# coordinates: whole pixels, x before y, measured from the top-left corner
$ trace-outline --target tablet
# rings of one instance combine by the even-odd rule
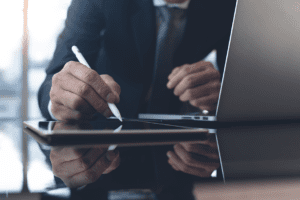
[[[133,119],[126,119],[122,122],[115,119],[108,119],[106,120],[99,120],[87,122],[76,123],[74,122],[48,121],[27,121],[23,122],[24,126],[23,128],[24,132],[33,137],[37,142],[51,146],[93,146],[95,145],[108,146],[112,144],[116,144],[119,146],[132,146],[155,145],[160,145],[173,144],[186,141],[201,141],[205,140],[208,133],[207,129],[183,126],[171,125],[147,121],[141,121]]]

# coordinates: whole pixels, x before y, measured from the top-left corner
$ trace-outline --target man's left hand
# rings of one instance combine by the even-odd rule
[[[220,167],[219,156],[216,142],[214,133],[213,135],[209,135],[209,139],[207,140],[195,143],[196,142],[184,142],[174,145],[174,151],[168,151],[167,156],[169,157],[168,162],[174,170],[201,177],[210,177],[213,171]]]
[[[192,105],[202,110],[215,111],[218,100],[220,88],[220,73],[214,67],[210,62],[201,61],[193,64],[188,64],[178,67],[174,68],[172,72],[168,77],[169,81],[166,86],[170,89],[174,89],[174,94],[179,97],[182,102],[189,101],[191,105]]]

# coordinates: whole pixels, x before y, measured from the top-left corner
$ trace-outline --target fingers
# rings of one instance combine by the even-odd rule
[[[174,145],[174,151],[179,158],[187,164],[194,167],[199,167],[209,170],[213,167],[219,166],[217,165],[219,164],[218,160],[209,158],[201,154],[197,154],[189,152],[184,149],[182,145],[178,144]]]
[[[60,163],[77,159],[82,157],[91,149],[89,148],[80,148],[66,147],[62,148],[52,147],[51,149],[50,156],[50,160],[51,160],[57,163]]]
[[[179,68],[181,69],[177,70],[176,69],[173,75],[171,76],[169,81],[167,85],[168,88],[171,89],[178,85],[184,78],[190,74],[196,73],[199,72],[203,71],[208,67],[205,65],[198,65],[198,66],[195,64],[191,65],[185,65]],[[177,71],[176,75],[175,73]]]
[[[203,177],[209,177],[214,170],[220,166],[218,152],[216,148],[205,145],[198,144],[194,143],[182,143],[174,145],[174,152],[171,151],[167,152],[169,158],[168,162],[174,170],[181,171],[190,174]]]
[[[86,170],[74,175],[66,180],[66,185],[69,187],[73,188],[80,187],[80,186],[92,183],[99,179],[99,178],[103,173],[110,165],[111,163],[119,154],[117,154],[112,151],[107,151],[106,153],[97,160],[96,161],[91,167]]]
[[[208,96],[208,95],[218,93],[220,89],[220,82],[218,81],[213,81],[209,84],[208,84],[197,86],[193,88],[189,88],[184,91],[183,92],[179,97],[181,101],[186,102],[184,101],[199,99],[197,98]]]
[[[85,83],[86,83],[84,87],[83,85],[82,92],[90,92],[91,87],[103,100],[105,100],[110,103],[114,103],[117,97],[114,94],[111,89],[103,80],[96,71],[89,68],[80,63],[71,61],[67,63],[63,69],[64,70],[69,74],[73,76],[79,80]]]
[[[69,159],[59,164],[59,166],[54,169],[53,170],[53,171],[56,176],[63,177],[69,177],[75,174],[79,173],[88,169],[92,166],[99,157],[101,157],[104,152],[104,150],[103,149],[99,149],[95,148],[97,149],[90,149],[84,154],[80,157],[75,159],[69,160]]]
[[[208,96],[201,97],[197,99],[191,100],[189,101],[192,106],[200,108],[201,110],[205,110],[212,111],[216,109],[217,104],[219,95],[217,94],[219,93],[213,93],[215,94],[211,94]]]
[[[172,168],[176,170],[177,168],[177,171],[181,171],[185,173],[201,177],[209,177],[211,173],[210,173],[203,168],[199,167],[198,168],[190,166],[186,164],[173,152],[168,152],[171,161],[168,161],[172,167]]]
[[[220,88],[220,74],[213,66],[210,62],[201,61],[190,65],[188,64],[175,68],[168,77],[169,81],[166,86],[170,89],[174,89],[173,94],[178,96],[180,100],[184,102],[189,101],[191,105],[192,105],[203,110],[214,111],[216,108],[218,100]]]
[[[119,96],[121,92],[121,88],[115,81],[112,77],[106,74],[102,74],[104,75],[100,75],[100,76],[104,81],[112,90],[113,91],[117,93]]]
[[[187,89],[192,88],[193,88],[199,85],[203,85],[211,81],[216,80],[218,81],[218,82],[212,82],[215,84],[219,82],[219,79],[219,75],[218,71],[207,68],[205,71],[196,73],[190,74],[184,77],[176,86],[174,90],[174,94],[177,96],[179,96],[183,94]]]
[[[218,146],[216,140],[216,135],[214,134],[209,134],[208,136],[208,140],[205,141],[207,145],[215,149],[218,149]]]
[[[206,139],[201,141],[196,141],[184,142],[180,142],[179,144],[187,146],[192,145],[206,145],[211,147],[215,149],[219,148],[217,147],[216,138],[216,134],[207,133],[203,133],[206,135]],[[187,151],[189,151],[188,149]]]
[[[199,144],[181,143],[177,145],[179,145],[181,146],[188,152],[197,154],[202,155],[208,158],[218,160],[219,158],[218,149],[207,145]]]
[[[52,91],[50,91],[51,101],[53,103],[57,103],[63,105],[68,108],[72,110],[75,110],[85,114],[94,114],[96,111],[87,101],[80,96],[66,90],[65,91],[61,88],[52,88]],[[59,95],[60,97],[56,96]]]
[[[79,187],[93,182],[97,180],[104,172],[109,170],[109,172],[117,168],[119,164],[118,162],[119,152],[117,151],[108,151],[104,148],[80,149],[69,148],[65,148],[59,151],[51,150],[50,159],[52,163],[52,168],[54,175],[62,179],[68,187]]]
[[[92,119],[92,114],[90,114],[88,115],[75,110],[70,109],[67,107],[61,104],[56,103],[52,103],[51,111],[56,118],[56,119],[61,121],[78,120],[88,120]]]
[[[176,74],[180,71],[181,67],[177,67],[173,69],[171,73],[168,77],[168,80],[170,80],[176,75],[178,75]]]
[[[111,172],[117,168],[120,164],[120,159],[119,154],[112,162],[110,166],[103,172],[103,174],[107,174]]]
[[[173,160],[169,158],[168,161],[168,162],[172,167],[174,170],[179,171],[181,170],[175,165],[176,164],[172,161]]]
[[[108,75],[98,75],[96,71],[88,68],[80,63],[76,62],[68,62],[61,71],[53,76],[52,81],[52,85],[50,93],[50,97],[52,104],[53,108],[50,110],[55,110],[53,114],[56,118],[61,120],[70,119],[77,119],[82,118],[81,115],[92,115],[96,112],[100,113],[106,117],[113,115],[108,106],[106,102],[114,103],[118,103],[121,90],[120,86],[115,82],[113,78]],[[64,113],[58,110],[58,108],[62,108],[62,106],[68,107],[63,110],[68,110],[68,112]]]
[[[93,108],[100,113],[103,113],[108,107],[108,106],[105,100],[101,98],[91,86],[80,80],[79,80],[73,76],[66,74],[63,80],[61,76],[55,77],[53,79],[54,84],[58,85],[58,87],[54,86],[50,94],[51,101],[55,101],[60,103],[74,110],[81,111],[78,109],[86,109]]]

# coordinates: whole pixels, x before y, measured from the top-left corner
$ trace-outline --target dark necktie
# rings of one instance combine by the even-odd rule
[[[185,10],[176,8],[170,8],[166,6],[157,8],[157,13],[160,26],[159,27],[156,44],[156,48],[153,77],[148,109],[147,111],[150,113],[169,113],[170,111],[169,104],[170,106],[170,98],[173,92],[166,87],[168,80],[168,76],[171,72],[174,67],[175,67],[173,63],[174,53],[179,45],[183,35],[185,27],[186,21]]]
[[[157,7],[157,16],[159,27],[156,44],[155,60],[153,76],[153,79],[150,91],[150,96],[148,104],[148,113],[169,113],[171,108],[169,106],[173,91],[168,89],[166,85],[168,81],[168,77],[174,67],[173,60],[175,51],[179,45],[184,32],[186,21],[185,11],[177,8]],[[173,150],[173,145],[169,145],[165,146],[157,146],[153,147],[153,154],[158,190],[168,187],[170,185],[177,185],[179,180],[174,175],[175,172],[167,162],[166,152],[169,150]]]

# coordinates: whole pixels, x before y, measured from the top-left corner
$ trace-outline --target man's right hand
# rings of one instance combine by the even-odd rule
[[[52,165],[52,170],[55,176],[59,177],[68,187],[73,188],[77,188],[94,182],[103,174],[109,173],[118,167],[120,163],[119,151],[107,151],[107,148],[77,148],[67,147],[65,148],[51,148],[50,158]]]
[[[111,151],[107,151],[107,147],[94,146],[91,148],[86,148],[64,147],[52,147],[50,154],[50,160],[52,164],[52,170],[55,176],[59,177],[68,187],[73,188],[77,188],[94,182],[103,174],[107,174],[116,169],[120,164],[120,159],[118,150]],[[77,123],[59,122],[54,124],[53,130],[75,130],[90,129],[92,128],[91,124],[86,122]]]
[[[62,121],[75,120],[90,120],[97,111],[106,117],[112,116],[113,115],[109,108],[107,103],[118,103],[121,90],[120,86],[116,83],[112,77],[108,75],[99,75],[96,71],[89,68],[78,62],[71,61],[65,64],[62,70],[53,76],[52,81],[52,86],[50,92],[50,99],[52,104],[51,111],[55,118]]]

